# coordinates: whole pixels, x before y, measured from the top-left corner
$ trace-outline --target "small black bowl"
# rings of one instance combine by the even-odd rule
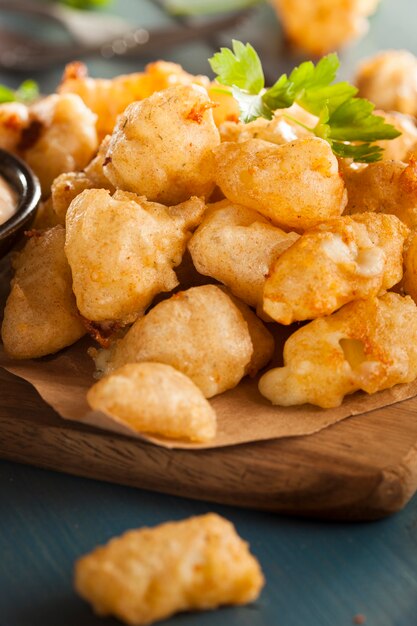
[[[15,191],[17,195],[17,208],[15,213],[4,223],[0,225],[0,258],[6,254],[24,231],[28,229],[35,215],[36,211],[41,195],[40,185],[38,179],[26,164],[16,156],[4,150],[0,149],[0,173]]]

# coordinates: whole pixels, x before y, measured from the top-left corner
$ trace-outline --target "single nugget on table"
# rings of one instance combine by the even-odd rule
[[[403,297],[395,293],[386,293],[382,297],[352,302],[330,316],[315,320],[295,332],[287,341],[284,348],[284,367],[272,369],[262,376],[259,383],[260,392],[274,404],[286,406],[310,403],[325,408],[337,407],[341,404],[344,396],[360,389],[370,393],[389,388],[399,383],[409,383],[417,377],[417,307],[410,297]]]
[[[264,216],[253,210],[224,200],[210,206],[205,214],[202,222],[189,241],[188,246],[196,269],[201,274],[213,277],[228,287],[233,294],[249,305],[256,307],[262,305],[264,284],[271,265],[280,255],[298,239],[299,235],[293,232],[287,233],[271,224]]]
[[[348,192],[348,204],[344,214],[354,214],[362,212],[377,212],[394,215],[410,228],[417,228],[417,163],[412,157],[408,165],[399,161],[383,161],[360,166],[343,166],[342,173]]]
[[[216,181],[224,194],[231,202],[245,206],[261,213],[276,225],[286,229],[304,230],[326,219],[341,216],[347,201],[347,196],[343,181],[339,173],[338,162],[327,142],[316,137],[310,137],[279,145],[259,139],[250,139],[240,143],[226,142],[214,149],[216,161]]]
[[[365,213],[352,216],[345,216],[324,222],[306,232],[276,260],[264,285],[264,312],[277,322],[284,324],[315,318],[330,314],[348,302],[360,298],[375,296],[392,287],[401,280],[403,271],[402,262],[403,246],[409,230],[396,216],[374,213]]]
[[[74,296],[71,287],[71,271],[64,252],[65,229],[59,225],[40,234],[35,233],[28,241],[22,251],[15,256],[13,263],[16,272],[11,284],[11,291],[6,304],[1,332],[5,350],[12,358],[21,359],[35,358],[54,353],[76,341],[85,334],[85,328],[78,314]]]
[[[180,611],[212,609],[225,604],[242,605],[257,599],[264,584],[264,578],[258,562],[249,550],[248,544],[239,537],[231,523],[218,515],[212,513],[177,522],[169,522],[156,527],[129,531],[78,560],[75,566],[75,587],[79,594],[90,603],[98,615],[113,615],[132,626],[146,625],[168,617]]]
[[[187,375],[202,391],[207,398],[213,396],[236,386],[246,373],[254,374],[254,364],[259,368],[267,364],[274,350],[273,337],[251,310],[242,303],[238,306],[222,289],[214,285],[203,285],[180,292],[156,305],[143,317],[137,320],[123,338],[115,342],[110,350],[100,350],[96,357],[97,370],[107,373],[125,364],[146,361],[154,361],[170,365]],[[253,342],[251,337],[256,334],[257,341]],[[245,315],[241,312],[240,307],[245,307]]]
[[[27,127],[23,131],[17,150],[39,178],[44,196],[49,196],[53,180],[62,173],[83,169],[90,162],[97,150],[98,142],[95,124],[96,116],[88,109],[79,96],[72,94],[66,94],[60,95],[54,94],[38,101],[29,108],[29,118]]]
[[[87,400],[92,409],[107,413],[120,422],[129,426],[137,432],[154,434],[169,438],[181,439],[196,442],[204,442],[213,439],[216,433],[216,414],[198,387],[186,376],[169,365],[153,362],[143,362],[124,365],[94,384],[87,393]]]
[[[112,197],[109,191],[102,189],[84,190],[73,200],[67,212],[66,219],[67,228],[65,250],[72,271],[74,291],[80,313],[89,320],[98,321],[116,320],[125,323],[131,322],[144,312],[156,294],[173,289],[179,283],[173,268],[181,262],[191,230],[197,226],[205,209],[205,203],[200,199],[195,197],[175,207],[168,208],[128,192],[116,191]]]
[[[156,93],[142,101],[132,103],[119,118],[109,144],[104,172],[116,188],[146,196],[148,200],[170,204],[180,203],[193,195],[209,197],[215,186],[214,159],[212,149],[220,143],[220,136],[213,119],[212,108],[213,104],[204,88],[196,85],[183,86],[178,85]]]

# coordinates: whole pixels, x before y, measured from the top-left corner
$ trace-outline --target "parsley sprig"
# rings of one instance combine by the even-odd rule
[[[39,97],[39,87],[35,81],[29,79],[29,80],[24,81],[15,91],[3,85],[0,85],[0,103],[12,102],[16,101],[21,102],[26,104],[30,104]]]
[[[276,110],[288,108],[295,103],[318,118],[317,124],[308,130],[327,141],[337,156],[351,158],[356,162],[372,163],[381,159],[384,149],[372,143],[381,140],[394,139],[401,134],[396,128],[385,122],[384,118],[373,113],[374,105],[366,99],[356,97],[358,89],[347,82],[334,82],[340,65],[337,54],[333,53],[324,57],[315,65],[310,61],[302,63],[291,72],[289,76],[283,73],[271,88],[266,89],[262,65],[258,55],[251,45],[233,40],[233,50],[222,48],[209,61],[219,83],[231,87],[233,95],[239,104],[241,121],[247,123],[261,117],[271,120]],[[291,119],[303,126],[297,119]]]

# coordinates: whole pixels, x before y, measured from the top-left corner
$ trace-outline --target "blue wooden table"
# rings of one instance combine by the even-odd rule
[[[269,514],[211,505],[58,474],[0,461],[0,626],[111,626],[116,621],[97,619],[72,590],[72,574],[74,559],[127,529],[185,517],[214,510],[233,521],[241,535],[249,541],[264,570],[267,584],[258,602],[251,606],[206,613],[181,615],[168,622],[174,626],[212,626],[226,623],[230,626],[347,626],[365,620],[366,626],[417,626],[417,499],[412,500],[406,510],[387,520],[364,524],[329,524],[283,518]],[[417,54],[417,8],[414,0],[385,0],[372,22],[371,32],[366,39],[343,54],[343,74],[348,75],[357,60],[382,48],[406,47]],[[279,31],[270,8],[262,7],[252,20],[237,32],[226,35],[252,41],[268,57],[278,49]],[[212,52],[210,45],[201,42],[192,46],[179,47],[162,56],[181,63],[191,72],[207,73],[206,59]],[[151,2],[135,0],[117,0],[112,8],[148,26],[159,25],[167,20]],[[90,64],[93,75],[109,76],[142,67],[140,62],[126,64],[96,61]],[[44,92],[53,89],[59,80],[61,69],[37,77]],[[0,74],[0,82],[16,85],[23,76]]]

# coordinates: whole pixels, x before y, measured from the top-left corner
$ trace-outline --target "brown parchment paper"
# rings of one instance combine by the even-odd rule
[[[393,388],[370,396],[359,392],[345,398],[341,408],[324,410],[308,405],[297,407],[274,407],[257,391],[257,379],[245,379],[235,388],[212,399],[211,403],[216,411],[218,420],[218,434],[212,442],[204,444],[193,444],[138,434],[127,426],[102,413],[91,411],[86,402],[86,392],[93,382],[93,363],[86,353],[89,341],[85,339],[55,356],[31,361],[12,361],[0,350],[0,366],[32,384],[42,397],[63,418],[95,426],[155,443],[168,448],[214,448],[271,439],[312,434],[347,417],[371,411],[417,395],[417,381],[407,385],[398,385]]]
[[[273,407],[257,390],[258,379],[245,378],[237,387],[210,400],[217,414],[218,430],[216,438],[210,443],[194,444],[140,434],[108,415],[90,410],[86,401],[86,392],[93,383],[94,364],[86,352],[92,341],[85,338],[74,345],[55,355],[36,360],[14,361],[8,358],[0,344],[0,367],[30,383],[40,395],[62,418],[91,425],[154,443],[168,448],[203,449],[222,447],[257,441],[312,434],[353,415],[362,414],[413,397],[417,394],[417,381],[407,385],[399,385],[371,396],[361,392],[346,397],[342,405],[336,409],[323,410],[309,405],[298,407]],[[8,259],[0,262],[0,319],[8,292],[11,273]],[[279,352],[288,332],[284,332],[276,338]],[[7,389],[0,392],[7,393]]]

